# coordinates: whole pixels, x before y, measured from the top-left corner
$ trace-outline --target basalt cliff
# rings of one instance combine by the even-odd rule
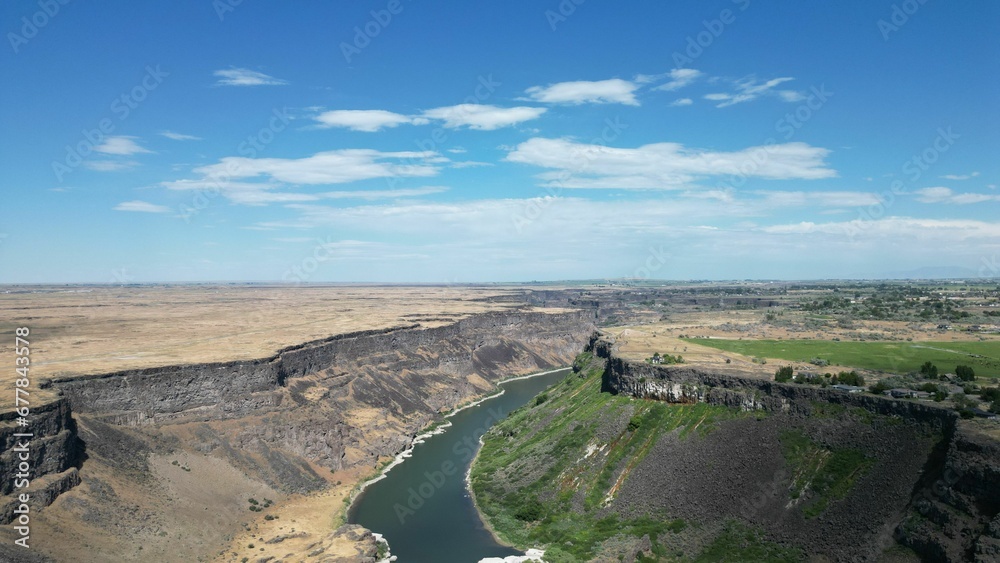
[[[31,550],[13,547],[14,528],[5,525],[0,560],[9,561],[211,560],[222,555],[227,542],[245,530],[258,502],[321,491],[333,485],[333,476],[354,469],[369,471],[410,446],[419,430],[448,410],[491,392],[500,379],[568,364],[584,345],[595,324],[593,311],[482,313],[442,327],[425,329],[417,325],[340,335],[280,350],[274,356],[248,361],[172,366],[51,380],[42,384],[60,390],[60,399],[34,409],[28,429],[16,425],[14,412],[0,414],[0,438],[4,446],[0,464],[0,523],[11,524],[19,505],[11,487],[18,469],[16,433],[31,432]]]

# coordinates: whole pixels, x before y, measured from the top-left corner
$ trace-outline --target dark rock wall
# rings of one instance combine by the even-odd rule
[[[425,329],[417,325],[345,334],[286,348],[267,359],[171,366],[44,381],[41,386],[59,388],[63,398],[32,408],[29,428],[18,427],[14,411],[0,412],[0,523],[8,522],[14,507],[11,495],[17,466],[15,432],[31,432],[33,508],[47,505],[64,490],[80,482],[77,470],[89,447],[78,437],[71,412],[85,417],[91,431],[86,438],[96,451],[116,426],[135,427],[169,441],[171,424],[197,422],[195,449],[206,452],[215,451],[269,483],[295,493],[321,488],[326,482],[309,467],[312,462],[335,470],[361,464],[372,464],[407,447],[416,432],[440,411],[488,391],[490,386],[506,376],[569,364],[593,329],[593,312],[574,311],[561,313],[515,312],[476,315],[447,326]],[[345,418],[344,413],[355,407],[380,409],[395,416],[395,425],[379,422],[373,428]],[[132,467],[126,460],[114,466]]]
[[[815,415],[818,404],[838,404],[925,425],[944,437],[926,460],[912,491],[901,521],[897,523],[872,523],[890,526],[897,541],[912,548],[926,561],[1000,561],[1000,442],[983,430],[983,424],[997,426],[993,421],[960,421],[953,410],[925,403],[795,384],[785,384],[742,375],[737,371],[711,371],[684,365],[659,366],[627,361],[613,356],[611,343],[594,334],[587,348],[607,360],[603,384],[606,391],[642,398],[679,403],[707,402],[748,410],[762,410],[804,417]]]

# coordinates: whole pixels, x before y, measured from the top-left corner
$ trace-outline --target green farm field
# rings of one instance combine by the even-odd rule
[[[833,364],[902,374],[918,371],[923,363],[929,361],[936,365],[942,373],[953,373],[957,365],[967,365],[973,368],[978,377],[1000,378],[1000,341],[960,342],[874,342],[795,340],[734,340],[711,338],[690,338],[685,341],[747,356],[806,362],[814,358],[821,358]]]

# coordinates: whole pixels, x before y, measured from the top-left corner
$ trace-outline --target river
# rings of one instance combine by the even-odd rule
[[[370,485],[353,504],[348,516],[349,522],[358,524],[383,535],[400,563],[474,563],[483,558],[522,555],[520,551],[498,544],[484,525],[474,505],[465,480],[470,464],[479,446],[479,438],[494,424],[567,375],[568,368],[527,378],[510,380],[501,384],[502,394],[460,411],[449,418],[451,426],[414,447],[409,458],[389,471],[384,478]]]

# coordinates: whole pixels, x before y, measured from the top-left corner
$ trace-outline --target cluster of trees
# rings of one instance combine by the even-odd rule
[[[835,374],[827,373],[823,375],[823,379],[815,382],[825,386],[831,384],[841,384],[862,387],[866,384],[863,376],[855,371],[847,372],[842,372]],[[805,383],[806,379],[804,375],[795,376],[792,366],[784,366],[775,371],[775,382],[784,382],[795,381],[799,383]]]
[[[938,367],[931,362],[928,361],[921,365],[919,372],[922,377],[929,379],[937,379],[942,376],[939,371]],[[972,367],[964,365],[958,365],[954,371],[959,380],[964,381],[975,381],[976,377],[974,369]]]
[[[680,355],[675,356],[668,354],[661,354],[657,352],[650,358],[645,359],[648,363],[661,364],[676,364],[683,363],[683,357]]]
[[[863,376],[854,371],[849,372],[841,372],[831,377],[831,384],[838,384],[851,385],[859,387],[863,387],[865,383]]]

